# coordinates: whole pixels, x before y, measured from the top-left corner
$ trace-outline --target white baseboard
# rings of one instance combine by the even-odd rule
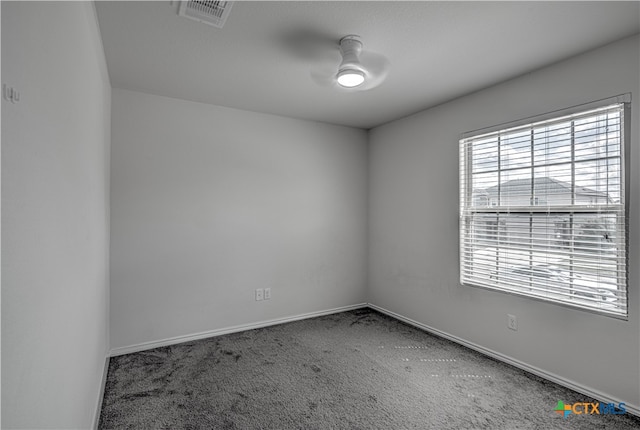
[[[427,332],[435,335],[444,338],[498,360],[543,378],[607,404],[613,403],[617,404],[623,400],[613,398],[609,395],[562,377],[500,353],[441,331],[376,305],[369,303],[368,307]],[[636,416],[640,416],[640,407],[625,402],[626,411]]]
[[[164,339],[111,349],[109,355],[110,357],[138,352],[150,349],[191,341],[212,337],[271,326],[300,320],[338,313],[368,307],[367,303],[362,303],[342,307],[290,316],[253,323],[246,324],[211,330],[203,332]]]
[[[110,357],[105,357],[105,361],[103,369],[101,382],[100,389],[95,410],[93,422],[93,429],[97,430],[98,428],[101,413],[101,409],[103,401],[107,377]]]

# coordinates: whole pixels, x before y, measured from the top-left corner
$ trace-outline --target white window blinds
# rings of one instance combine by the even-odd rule
[[[626,217],[625,205],[624,136],[625,103],[614,103],[608,105],[554,118],[464,138],[460,142],[460,278],[462,284],[477,286],[528,296],[623,318],[627,316]]]

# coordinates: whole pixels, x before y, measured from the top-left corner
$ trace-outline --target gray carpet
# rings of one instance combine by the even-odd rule
[[[631,415],[569,415],[566,419],[553,411],[560,399],[566,404],[594,400],[448,341],[428,334],[370,309],[353,311],[165,347],[111,358],[99,426],[103,429],[510,429],[639,429],[640,419]]]

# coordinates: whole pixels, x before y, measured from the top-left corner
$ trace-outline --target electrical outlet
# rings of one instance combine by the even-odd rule
[[[271,298],[271,288],[265,288],[264,291],[264,300],[270,300]]]
[[[512,330],[517,331],[517,320],[516,316],[511,314],[507,314],[507,327]]]
[[[255,290],[255,299],[256,301],[260,301],[264,300],[264,290],[260,288]]]

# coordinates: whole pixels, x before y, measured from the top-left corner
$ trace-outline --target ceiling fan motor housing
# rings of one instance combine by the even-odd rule
[[[364,72],[364,69],[361,64],[359,58],[363,45],[358,35],[349,35],[344,37],[340,41],[340,49],[342,57],[342,61],[339,67],[339,71],[343,71],[349,69],[355,69]]]

